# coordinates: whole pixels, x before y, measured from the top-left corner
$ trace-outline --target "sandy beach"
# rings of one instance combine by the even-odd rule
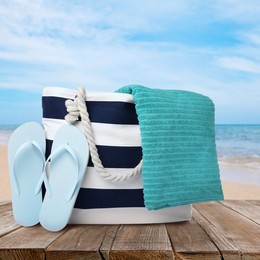
[[[260,183],[254,180],[255,176],[253,172],[248,169],[244,168],[228,167],[230,166],[220,165],[222,183],[225,199],[233,199],[256,200],[260,200]],[[10,185],[8,173],[7,147],[8,146],[3,144],[0,147],[0,165],[1,169],[0,176],[0,201],[10,201],[11,199]]]
[[[8,172],[8,168],[7,149],[7,145],[2,145],[1,143],[0,148],[0,201],[12,200],[11,199],[10,184],[9,179]]]

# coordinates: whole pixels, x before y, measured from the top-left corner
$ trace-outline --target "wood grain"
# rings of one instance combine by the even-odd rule
[[[109,260],[109,253],[111,249],[112,245],[117,234],[118,228],[119,230],[119,225],[112,225],[114,226],[110,226],[110,227],[107,231],[105,236],[102,242],[102,244],[100,248],[100,252],[104,260]]]
[[[131,259],[143,259],[141,260],[150,259],[148,260],[157,259],[173,259],[174,257],[172,250],[171,244],[169,239],[165,225],[122,225],[118,230],[117,234],[109,254],[109,259],[113,260],[116,259],[120,260]]]
[[[57,240],[48,247],[46,251],[46,259],[58,259],[64,260],[73,259],[102,259],[102,257],[99,250],[101,246],[105,236],[108,233],[113,229],[112,226],[92,225],[79,225],[75,226],[70,226],[68,231],[60,236]]]
[[[259,225],[236,212],[216,202],[211,202],[209,203],[205,203],[194,205],[193,206],[196,210],[193,211],[194,218],[202,227],[207,233],[214,242],[224,257],[224,259],[260,259],[260,229]]]
[[[16,224],[14,219],[13,217],[12,210],[12,206],[9,202],[9,204],[5,204],[1,206],[0,207],[0,237],[5,235],[19,228],[20,228],[20,226]]]
[[[194,219],[188,222],[184,222],[169,224],[166,225],[170,239],[172,243],[172,246],[175,252],[176,260],[181,260],[190,259],[188,260],[196,259],[219,260],[221,259],[221,255],[219,251],[208,235],[206,233],[198,224]]]
[[[199,260],[226,259],[230,260],[249,259],[260,260],[260,232],[259,217],[260,201],[225,201],[220,203],[212,202],[193,205],[193,217],[192,221],[169,224],[147,225],[72,225],[60,232],[53,233],[45,230],[39,225],[28,228],[17,225],[13,218],[11,204],[1,204],[0,209],[0,260],[15,259],[20,260],[24,259],[28,260],[47,259],[118,259],[122,260],[131,259],[180,259]]]
[[[10,203],[10,201],[0,201],[0,206],[5,205]]]
[[[248,202],[252,204],[260,207],[260,200],[252,200],[248,201]]]
[[[50,232],[45,230],[40,226],[39,225],[32,227],[23,227],[8,234],[0,238],[0,259],[6,260],[7,259],[22,259],[31,260],[45,259],[45,248],[64,232],[64,231],[53,233],[55,232]]]
[[[223,205],[237,212],[255,222],[260,225],[260,207],[256,205],[251,205],[253,204],[247,201],[243,201],[233,200],[231,201],[224,201],[220,203],[223,204]]]

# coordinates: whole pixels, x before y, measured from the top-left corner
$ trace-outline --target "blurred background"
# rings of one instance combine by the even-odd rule
[[[1,170],[0,191],[8,186],[6,149],[9,136],[18,125],[30,121],[41,122],[41,92],[44,87],[57,86],[75,89],[80,85],[86,86],[86,91],[113,91],[125,85],[138,84],[153,88],[188,90],[209,96],[215,104],[216,112],[216,139],[222,179],[226,184],[251,185],[247,193],[255,189],[254,198],[260,194],[260,77],[260,6],[258,0],[214,0],[210,1],[190,0],[175,1],[169,0],[158,1],[152,0],[136,1],[138,0],[125,1],[113,0],[109,1],[59,0],[55,1],[47,0],[0,0],[0,142],[1,146],[0,163]]]

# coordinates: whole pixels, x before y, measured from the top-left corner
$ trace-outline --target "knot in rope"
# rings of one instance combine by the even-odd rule
[[[80,114],[79,105],[78,101],[79,97],[83,98],[85,103],[85,91],[83,87],[80,87],[78,90],[78,95],[75,96],[74,100],[69,100],[71,99],[66,100],[65,105],[67,109],[68,114],[65,116],[65,120],[69,123],[73,123],[80,120]]]

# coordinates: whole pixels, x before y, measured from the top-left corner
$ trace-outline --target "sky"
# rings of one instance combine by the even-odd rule
[[[215,104],[217,124],[260,124],[260,7],[259,0],[180,0],[164,0],[160,1],[150,0],[110,0],[54,0],[0,0],[0,124],[19,124],[30,121],[41,122],[41,92],[44,87],[57,86],[75,89],[79,86],[85,86],[87,91],[99,91],[112,92],[123,86],[131,84],[140,84],[151,88],[187,90],[209,96]]]

